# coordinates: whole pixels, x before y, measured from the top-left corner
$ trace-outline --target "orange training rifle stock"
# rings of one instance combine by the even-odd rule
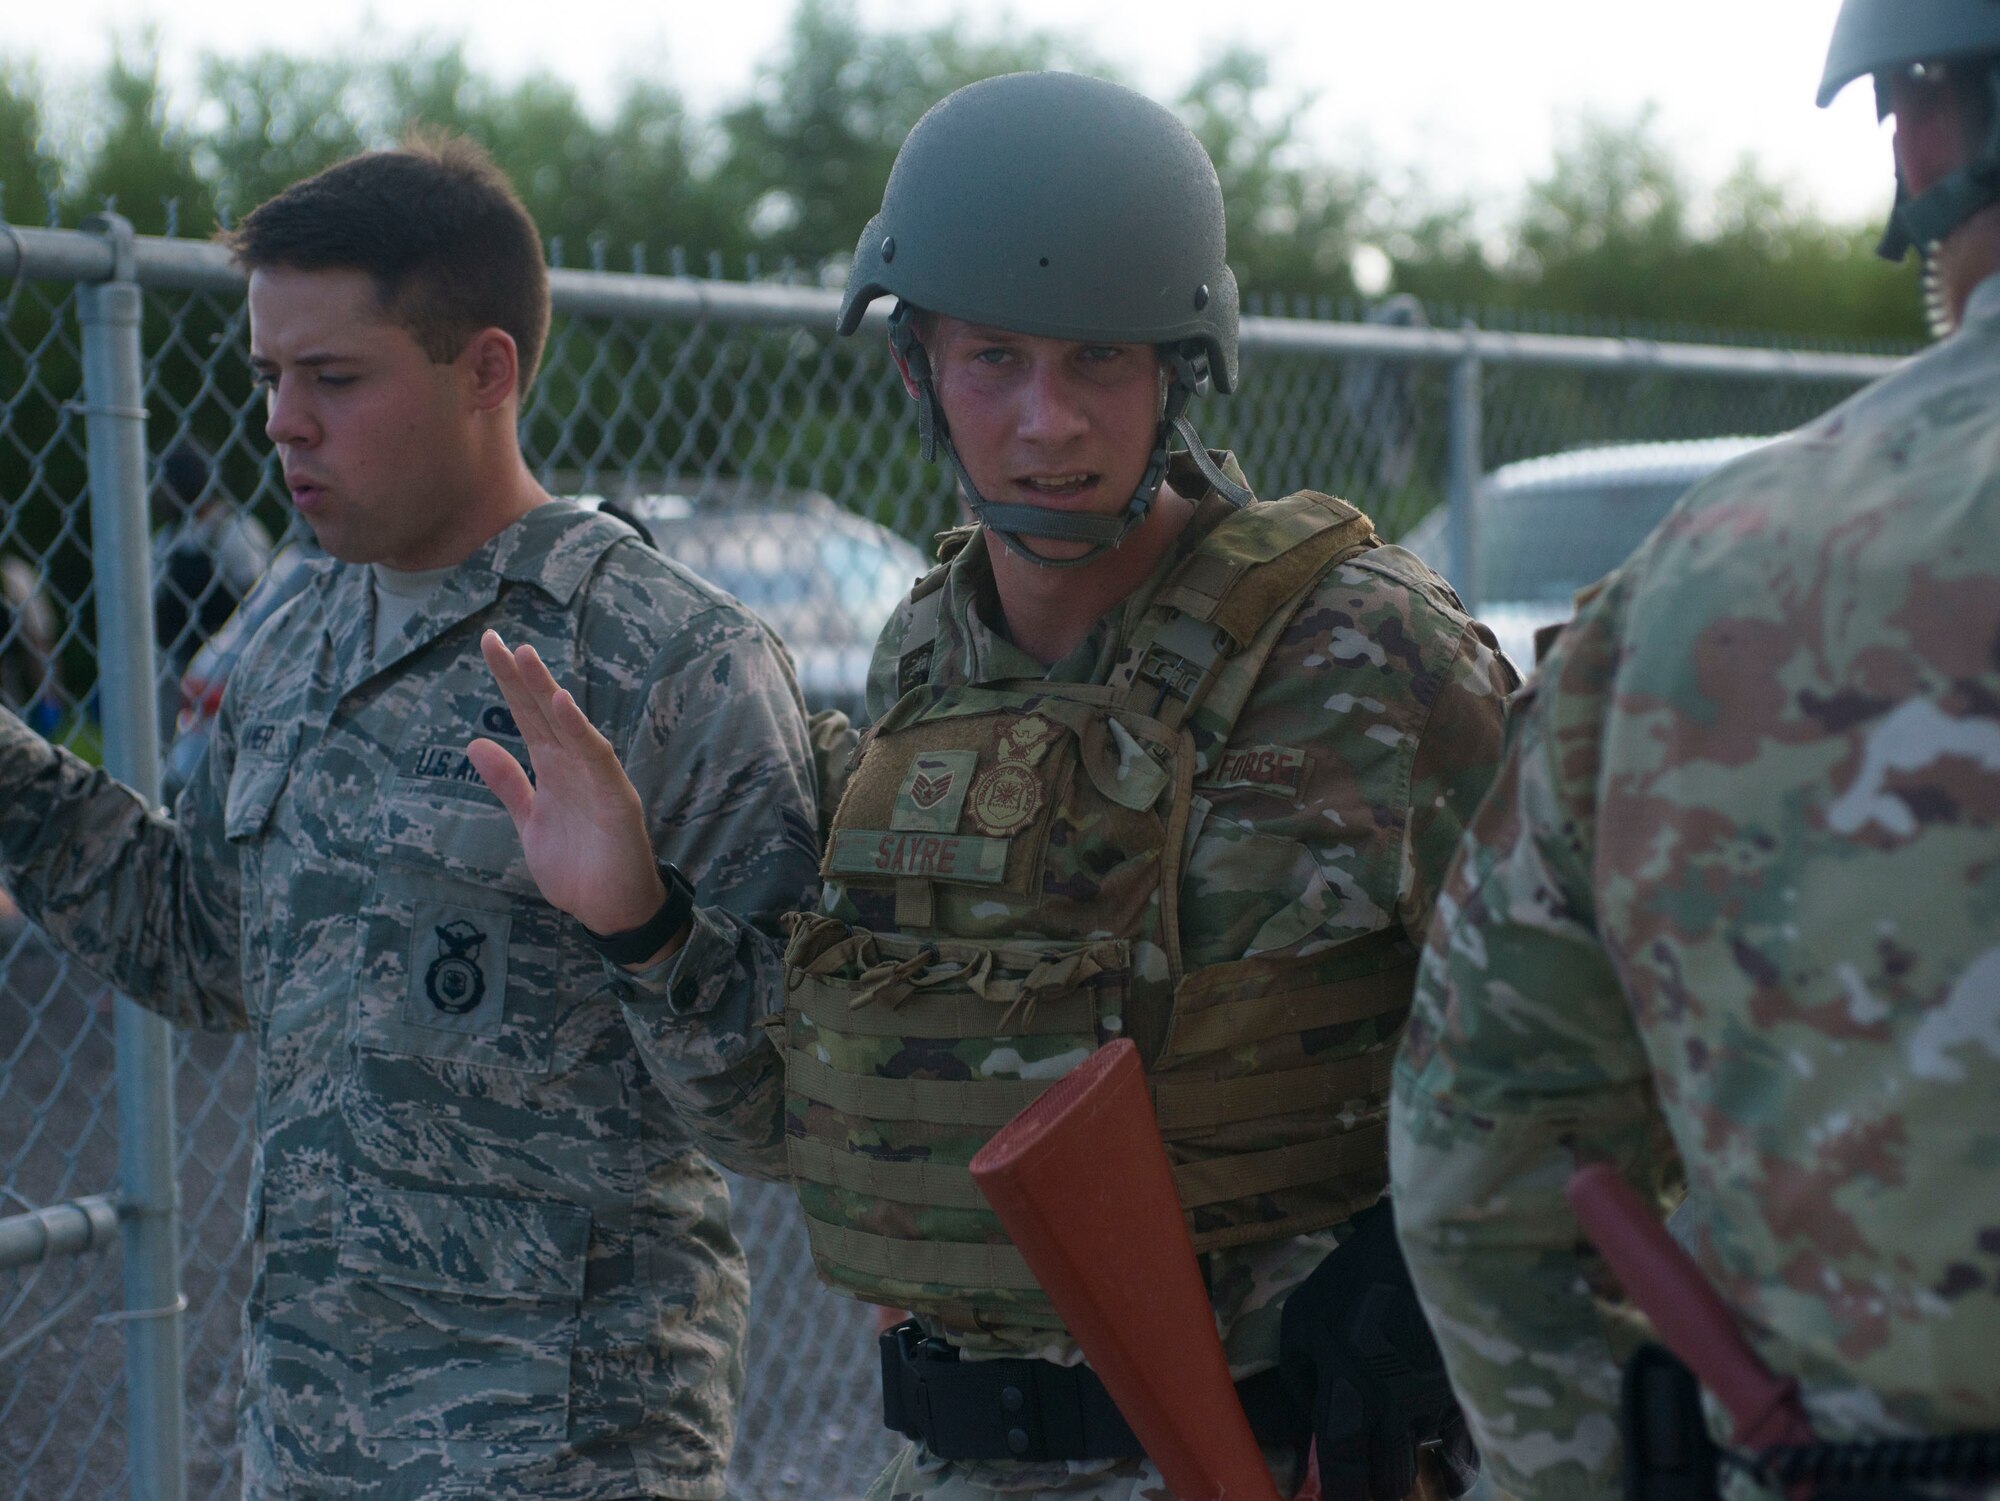
[[[1133,1043],[1122,1038],[1098,1050],[1001,1129],[972,1161],[970,1171],[1162,1477],[1180,1501],[1280,1501],[1234,1388]],[[1296,1501],[1317,1501],[1318,1486],[1312,1481]]]

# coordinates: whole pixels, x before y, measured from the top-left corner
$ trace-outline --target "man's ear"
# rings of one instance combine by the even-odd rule
[[[908,351],[893,338],[889,341],[891,353],[906,391],[912,400],[922,400],[918,379],[911,367],[910,359],[912,354],[918,360],[927,361],[927,357],[920,342],[913,338],[909,340]]]
[[[469,380],[469,394],[476,410],[496,410],[518,394],[519,366],[518,348],[512,336],[499,327],[487,327],[473,334],[458,358]]]

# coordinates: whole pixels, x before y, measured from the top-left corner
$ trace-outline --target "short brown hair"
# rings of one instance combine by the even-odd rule
[[[361,153],[291,186],[252,211],[222,238],[243,270],[282,266],[305,270],[357,269],[372,277],[385,310],[406,328],[435,363],[454,360],[477,330],[496,326],[513,337],[519,356],[519,391],[525,396],[546,340],[550,311],[547,273],[538,231],[512,186],[484,149],[460,136],[438,132],[414,134],[398,150]]]

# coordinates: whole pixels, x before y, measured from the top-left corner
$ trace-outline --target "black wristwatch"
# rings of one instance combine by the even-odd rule
[[[601,934],[584,925],[584,930],[597,948],[606,958],[619,965],[631,965],[648,959],[679,934],[689,921],[695,904],[695,888],[685,875],[669,861],[659,861],[656,869],[666,890],[665,900],[653,916],[637,927],[611,934]]]

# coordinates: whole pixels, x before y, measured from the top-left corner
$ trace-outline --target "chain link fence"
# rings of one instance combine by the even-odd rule
[[[118,1077],[148,1047],[100,983],[0,907],[0,1498],[229,1497],[239,1488],[232,1434],[249,1263],[241,1226],[253,1126],[254,1058],[245,1038],[185,1035],[158,1041],[160,1080],[150,1093]],[[250,374],[241,283],[214,246],[0,227],[0,696],[47,734],[88,758],[155,740],[133,732],[132,717],[172,718],[174,677],[239,591],[229,568],[175,569],[172,544],[199,516],[248,545],[286,533],[290,519]],[[1883,357],[1423,327],[1405,305],[1374,323],[1266,315],[1245,320],[1241,393],[1198,403],[1195,417],[1210,445],[1232,447],[1262,494],[1310,487],[1354,498],[1392,539],[1448,506],[1459,557],[1476,557],[1475,485],[1484,468],[1584,445],[1782,431],[1812,417],[1888,366]],[[944,470],[922,463],[904,395],[880,336],[832,337],[833,291],[814,285],[557,271],[552,339],[522,427],[529,459],[552,490],[621,499],[815,492],[919,545],[958,515]],[[730,1494],[748,1501],[858,1496],[889,1454],[876,1396],[875,1314],[821,1290],[787,1189],[739,1183],[735,1218],[755,1275],[750,1378]],[[139,600],[102,598],[119,572],[106,566],[99,425],[122,421],[143,438],[144,472],[130,487],[151,499],[153,585]],[[144,420],[85,386],[89,300],[108,279],[138,287]],[[100,618],[160,627],[152,681],[114,694]],[[149,1204],[165,1216],[166,1298],[134,1281],[132,1231]],[[134,1180],[147,1142],[171,1151],[179,1205]]]

